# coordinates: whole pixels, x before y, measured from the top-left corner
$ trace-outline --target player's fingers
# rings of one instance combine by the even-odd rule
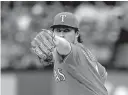
[[[36,47],[37,45],[34,39],[31,43],[32,48],[33,47]]]
[[[47,45],[46,43],[47,46],[52,46],[52,48],[56,46],[55,45],[53,39],[53,38],[50,33],[48,29],[47,32],[43,32],[39,33],[43,36],[41,36],[44,41],[46,41]],[[51,50],[51,47],[50,48]]]
[[[45,34],[41,32],[37,37],[44,45],[45,46],[46,46],[48,50],[49,48],[50,52],[54,47],[55,46],[51,43],[53,42],[49,42],[51,41],[45,37],[47,36]]]
[[[32,47],[36,47],[40,45],[41,42],[36,38],[34,38],[34,39],[31,43]]]
[[[41,38],[38,34],[35,39],[35,42],[36,44],[39,48],[44,54],[49,55],[50,51],[48,48],[47,44],[48,42],[46,44],[46,41],[41,42],[42,39],[39,38]]]
[[[47,37],[43,34],[39,33],[36,37],[37,39],[47,47],[49,47],[47,45],[46,38],[44,37]]]
[[[52,51],[54,47],[54,45],[53,45],[49,42],[50,41],[44,38],[45,39],[44,44],[50,52],[51,51]]]
[[[43,53],[38,49],[40,48],[35,47],[37,48],[33,48],[32,46],[31,51],[39,56]]]
[[[38,38],[33,38],[35,39],[31,42],[32,48],[36,49],[37,47],[41,49],[40,50],[44,53],[48,51],[47,50],[46,46],[42,45],[45,43],[41,43],[40,40],[36,39]],[[37,50],[38,50],[38,49],[37,48]]]
[[[40,57],[40,58],[45,59],[47,58],[46,54],[45,54],[37,47],[35,48],[31,48],[31,51]]]
[[[51,37],[52,35],[52,31],[46,29],[42,29],[42,32],[48,33]]]
[[[55,45],[54,41],[55,39],[55,34],[53,33],[54,32],[49,30],[48,33],[51,37],[48,39],[52,44],[54,47]]]
[[[39,47],[42,51],[44,54],[49,55],[50,55],[50,51],[51,52],[45,45],[41,43],[41,45]]]
[[[49,39],[53,39],[54,36],[52,31],[44,29],[42,29],[42,33],[41,31],[42,35],[45,35],[47,39],[51,40]]]

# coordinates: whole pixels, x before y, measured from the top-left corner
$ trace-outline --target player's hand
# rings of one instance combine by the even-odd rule
[[[36,35],[36,36],[31,43],[32,48],[30,49],[40,58],[42,58],[40,59],[48,62],[52,60],[53,58],[52,51],[54,50],[55,46],[54,40],[54,36],[52,32],[50,30],[42,29],[42,31]]]

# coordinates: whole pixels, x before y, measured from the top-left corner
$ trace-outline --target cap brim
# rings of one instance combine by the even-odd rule
[[[49,28],[52,28],[63,27],[75,28],[77,27],[73,27],[66,25],[54,25]]]

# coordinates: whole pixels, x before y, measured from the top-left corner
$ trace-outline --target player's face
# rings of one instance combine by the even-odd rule
[[[75,29],[71,28],[55,28],[54,30],[54,34],[63,38],[64,38],[68,41],[72,43],[74,43],[77,37],[77,33],[75,33]]]

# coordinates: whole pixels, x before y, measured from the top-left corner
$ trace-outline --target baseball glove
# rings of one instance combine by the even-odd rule
[[[39,58],[41,62],[42,63],[46,63],[44,62],[51,63],[49,62],[53,61],[53,56],[52,52],[56,46],[54,42],[55,39],[54,36],[53,32],[49,31],[51,30],[42,29],[42,31],[38,34],[36,36],[31,43],[32,48],[31,49]]]

